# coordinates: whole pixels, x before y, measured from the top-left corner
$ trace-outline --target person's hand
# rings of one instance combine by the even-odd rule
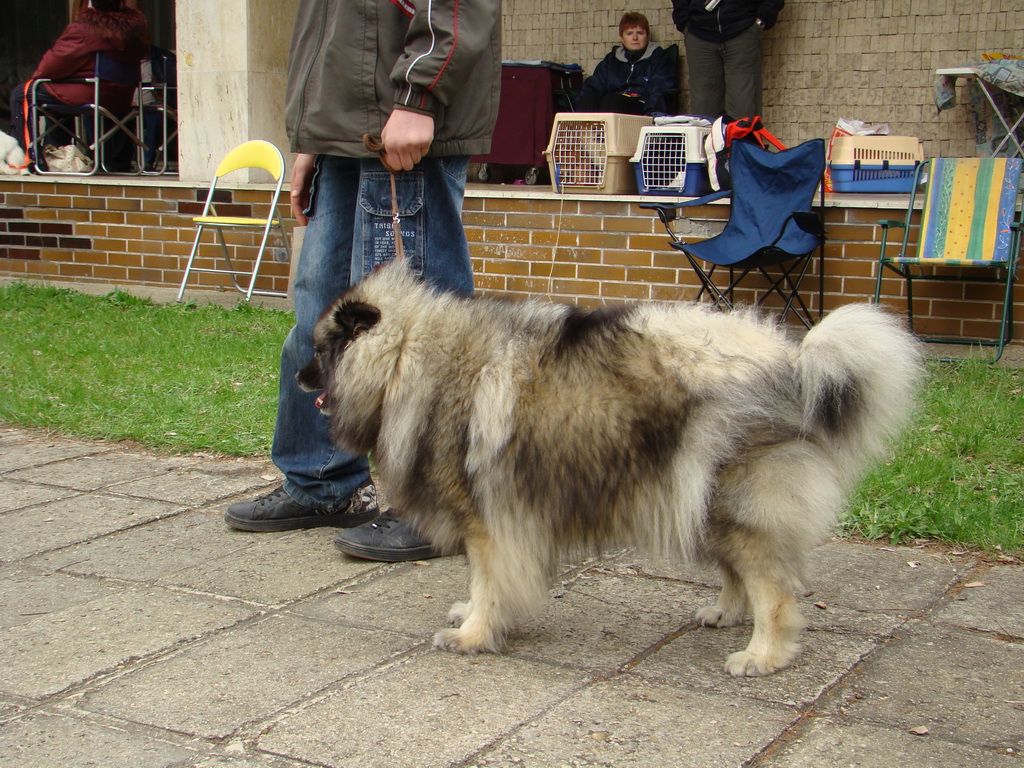
[[[381,138],[384,148],[386,163],[395,170],[411,170],[426,154],[432,142],[434,134],[434,122],[432,116],[403,109],[394,109],[382,131]]]
[[[302,153],[297,155],[292,168],[290,183],[290,205],[292,213],[299,226],[307,226],[308,218],[304,212],[309,205],[315,155]]]

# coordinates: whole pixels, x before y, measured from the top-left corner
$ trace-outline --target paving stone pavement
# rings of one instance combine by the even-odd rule
[[[514,635],[505,655],[460,657],[431,649],[431,634],[442,625],[449,602],[465,597],[466,565],[461,557],[406,564],[381,564],[345,558],[332,547],[333,528],[262,535],[232,531],[221,520],[226,503],[272,487],[280,480],[274,466],[261,461],[151,454],[117,445],[65,439],[14,429],[0,429],[0,767],[296,768],[300,766],[533,768],[566,766],[818,768],[833,766],[958,768],[1024,766],[1024,566],[963,553],[830,541],[817,551],[801,604],[810,624],[795,665],[768,678],[732,679],[723,672],[724,657],[747,643],[749,626],[718,630],[699,628],[689,619],[697,607],[714,599],[717,575],[697,568],[674,569],[623,551],[564,568],[545,611]]]

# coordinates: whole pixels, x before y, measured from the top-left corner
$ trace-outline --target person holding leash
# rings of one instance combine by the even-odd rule
[[[322,526],[341,527],[334,544],[343,552],[368,559],[398,561],[433,557],[440,554],[389,511],[379,511],[367,456],[348,455],[331,442],[327,419],[318,411],[316,394],[301,391],[293,377],[312,357],[312,327],[334,298],[396,254],[392,203],[396,203],[403,250],[413,269],[437,288],[469,295],[474,291],[472,269],[461,213],[469,156],[487,153],[497,114],[500,83],[500,0],[479,0],[469,4],[443,0],[300,0],[290,48],[285,116],[292,151],[297,153],[291,176],[291,209],[298,223],[307,227],[294,283],[295,325],[284,342],[281,360],[278,409],[271,458],[286,478],[281,486],[256,499],[229,505],[224,518],[230,527],[248,531],[279,531]],[[380,156],[363,141],[367,134],[382,141]],[[396,170],[393,201],[391,168]]]

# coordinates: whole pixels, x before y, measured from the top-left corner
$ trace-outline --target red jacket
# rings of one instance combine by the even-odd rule
[[[67,27],[51,48],[44,54],[32,78],[50,78],[57,79],[91,77],[94,73],[96,52],[103,52],[117,60],[128,64],[141,62],[148,53],[148,26],[146,18],[141,12],[133,10],[102,12],[87,7]],[[127,112],[132,104],[134,87],[103,82],[100,95],[101,105],[118,115]],[[43,85],[62,103],[70,105],[90,103],[93,98],[93,85],[77,83],[47,83]]]

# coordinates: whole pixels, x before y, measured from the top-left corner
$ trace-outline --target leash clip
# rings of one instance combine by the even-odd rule
[[[362,138],[365,147],[370,151],[378,154],[380,162],[390,175],[391,198],[392,208],[392,226],[395,242],[395,260],[400,261],[405,259],[403,242],[401,235],[400,220],[395,179],[398,172],[387,163],[383,144],[381,140],[369,134],[364,134]]]

